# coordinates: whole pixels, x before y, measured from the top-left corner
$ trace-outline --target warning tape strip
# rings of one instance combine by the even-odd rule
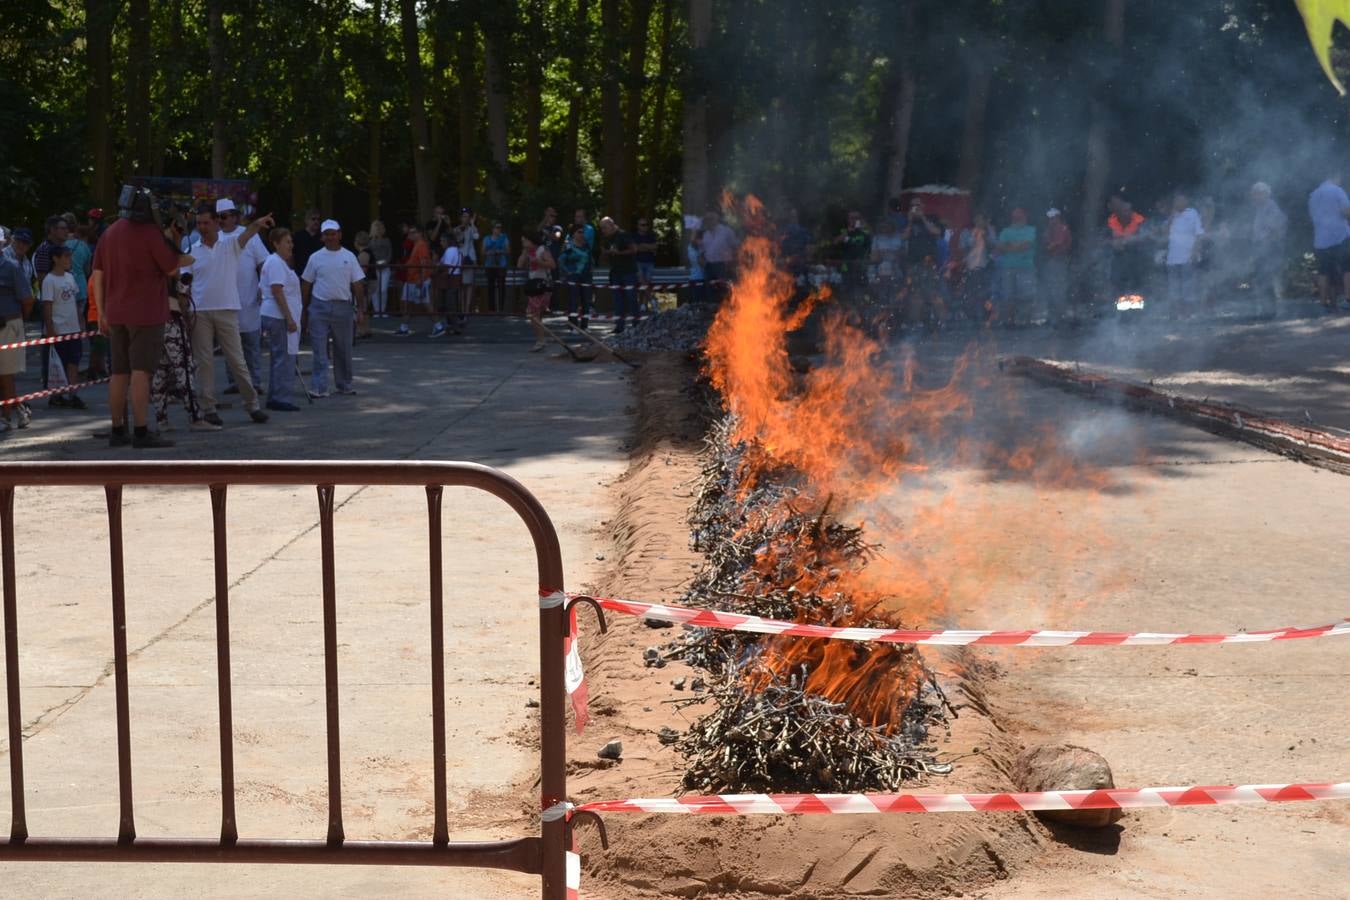
[[[107,383],[112,379],[108,377],[98,379],[65,386],[41,390],[17,397],[0,400],[0,407],[8,406],[58,395],[75,392],[89,387]]]
[[[27,340],[5,344],[0,344],[0,351],[20,349],[29,347],[53,344],[73,340],[83,339],[89,337],[94,337],[98,335],[99,331],[86,331]]]
[[[673,798],[645,798],[585,803],[575,807],[576,811],[607,813],[714,814],[718,815],[927,813],[1125,809],[1277,803],[1350,799],[1350,782],[1258,785],[1166,787],[1134,789],[1075,790],[1018,793],[892,794],[759,794],[688,796]]]
[[[1267,631],[1224,634],[1031,630],[966,630],[962,629],[918,630],[825,626],[790,622],[714,610],[703,610],[609,598],[593,598],[604,609],[649,620],[666,621],[693,626],[774,635],[869,642],[952,646],[969,645],[988,645],[1032,647],[1091,646],[1140,646],[1254,643],[1350,635],[1350,619],[1331,624],[1308,628],[1292,627]],[[568,593],[569,597],[584,596]]]

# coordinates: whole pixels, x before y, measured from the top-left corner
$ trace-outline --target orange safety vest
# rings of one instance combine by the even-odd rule
[[[1136,235],[1146,218],[1134,210],[1128,223],[1122,223],[1117,214],[1113,213],[1108,217],[1108,225],[1114,237],[1126,237]]]

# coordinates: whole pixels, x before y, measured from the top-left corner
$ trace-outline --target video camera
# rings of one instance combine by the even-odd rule
[[[122,215],[133,222],[142,223],[153,222],[160,225],[167,218],[171,220],[178,211],[173,201],[168,198],[157,198],[149,188],[125,183],[120,190],[118,204]]]

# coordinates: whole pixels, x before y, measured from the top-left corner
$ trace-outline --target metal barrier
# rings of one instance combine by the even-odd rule
[[[500,841],[450,842],[447,811],[441,527],[441,506],[444,486],[474,488],[501,498],[526,524],[534,545],[540,585],[564,585],[557,533],[542,506],[522,485],[499,471],[469,463],[389,462],[248,462],[92,463],[11,462],[0,465],[0,514],[12,820],[10,837],[0,840],[0,861],[191,862],[447,866],[497,868],[541,875],[543,900],[565,898],[565,852],[576,820],[534,821],[540,835]],[[434,827],[431,842],[345,840],[341,798],[334,527],[334,488],[338,485],[421,485],[426,489],[430,546],[430,609],[434,776]],[[226,503],[229,485],[291,485],[315,484],[319,501],[327,732],[328,822],[325,840],[240,839],[236,821],[229,622]],[[33,486],[101,486],[105,488],[109,531],[120,815],[117,837],[33,837],[28,832],[25,809],[15,551],[14,488]],[[208,486],[212,504],[222,806],[220,839],[137,838],[133,805],[121,496],[125,485]],[[541,811],[565,799],[565,724],[562,638],[567,635],[567,607],[540,605]]]

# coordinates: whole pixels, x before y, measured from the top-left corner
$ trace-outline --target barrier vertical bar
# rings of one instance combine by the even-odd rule
[[[442,485],[428,485],[426,489],[428,506],[431,652],[431,669],[433,718],[434,808],[433,844],[441,846],[449,843],[448,826],[445,723],[443,581],[442,542],[442,502],[444,490]]]
[[[2,557],[3,601],[5,641],[7,710],[11,793],[11,843],[20,843],[27,839],[26,813],[23,766],[22,723],[20,692],[17,621],[17,592],[15,570],[14,517],[14,487],[0,488],[0,541]]]
[[[221,841],[227,845],[238,840],[236,817],[232,714],[232,681],[231,674],[226,504],[227,486],[223,484],[211,484],[209,488],[212,506],[213,525],[218,694],[222,808],[221,813]]]
[[[327,839],[330,844],[341,844],[344,839],[341,803],[341,765],[339,699],[338,689],[334,537],[333,526],[335,485],[321,483],[317,488],[320,510],[321,559],[322,571],[324,651],[329,815]]]
[[[105,489],[109,529],[114,651],[114,671],[118,754],[120,811],[118,841],[122,844],[135,842],[135,831],[132,786],[127,657],[122,511],[123,487],[119,484],[108,484]]]

